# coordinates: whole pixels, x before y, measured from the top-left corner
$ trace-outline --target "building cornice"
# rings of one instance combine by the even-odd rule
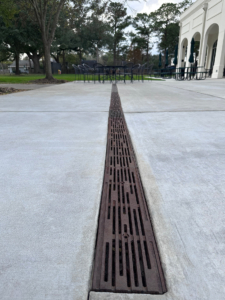
[[[191,5],[188,9],[181,14],[180,18],[180,22],[184,22],[185,20],[196,12],[200,9],[202,8],[205,12],[207,10],[208,4],[211,0],[197,0],[196,2]]]

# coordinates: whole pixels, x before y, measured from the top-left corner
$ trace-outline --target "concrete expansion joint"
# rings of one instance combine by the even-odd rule
[[[211,94],[204,93],[194,90],[195,91],[188,89],[186,89],[179,87],[176,86],[176,89],[184,90],[185,91],[189,91],[194,93],[198,93],[199,94],[208,96],[220,99],[225,100],[225,96],[224,98],[219,96],[215,96]]]
[[[193,113],[197,112],[195,113],[204,112],[216,112],[225,111],[225,109],[223,110],[220,109],[216,110],[212,110],[208,109],[210,110],[181,110],[183,111],[179,110],[173,110],[167,111],[169,110],[153,111],[146,111],[140,112],[136,111],[132,112],[123,112],[126,114],[140,114],[157,113],[186,113],[188,112]]]
[[[108,111],[92,111],[94,110],[90,111],[86,110],[87,111],[73,111],[75,110],[71,111],[72,110],[64,111],[46,111],[48,110],[44,111],[5,111],[7,110],[2,111],[0,110],[1,113],[6,113],[4,112],[9,113],[88,113],[86,112],[91,113],[102,113],[100,112],[108,113]]]

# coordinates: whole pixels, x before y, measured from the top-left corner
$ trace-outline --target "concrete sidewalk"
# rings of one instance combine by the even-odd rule
[[[6,88],[12,88],[26,90],[31,90],[43,88],[48,87],[53,87],[53,85],[51,84],[22,84],[6,83],[0,83],[0,87],[4,88],[8,87]]]
[[[96,234],[103,175],[105,155],[108,112],[111,89],[111,85],[86,86],[69,83],[37,90],[8,95],[0,97],[0,133],[1,137],[0,146],[0,163],[1,167],[0,188],[0,208],[1,212],[0,227],[0,300],[62,300],[87,299],[89,290]]]
[[[208,78],[206,80],[202,80],[180,81],[176,81],[173,79],[169,79],[165,81],[165,84],[169,86],[173,86],[180,90],[193,91],[194,91],[200,94],[206,95],[210,95],[214,97],[218,97],[223,98],[225,99],[225,92],[224,94],[225,86],[225,78],[220,79],[216,79]]]
[[[162,296],[156,295],[148,295],[97,293],[91,292],[91,300],[109,299],[114,300],[214,300],[220,300],[225,299],[225,228],[225,130],[225,86],[223,80],[207,81],[199,82],[153,82],[148,84],[118,85],[120,95],[126,119],[135,150],[145,191],[150,209],[167,284],[168,292]]]
[[[0,207],[1,211],[0,230],[0,300],[86,300],[89,293],[89,300],[111,299],[156,300],[223,300],[225,293],[225,233],[224,229],[225,217],[225,98],[224,80],[207,80],[194,82],[158,81],[117,85],[136,154],[160,252],[168,289],[167,293],[161,296],[157,295],[121,294],[89,292],[91,287],[91,276],[103,175],[106,145],[107,123],[111,89],[111,84],[69,83],[36,90],[0,96],[0,163],[1,167],[0,184]]]

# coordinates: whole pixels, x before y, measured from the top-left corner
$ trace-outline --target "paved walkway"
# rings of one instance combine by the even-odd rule
[[[87,299],[90,286],[90,281],[94,251],[105,156],[108,110],[110,99],[111,85],[86,86],[69,83],[47,88],[7,95],[0,97],[0,163],[1,167],[0,176],[0,209],[1,213],[0,224],[0,300],[58,300]]]
[[[110,84],[97,84],[70,83],[37,90],[2,96],[0,98],[0,131],[1,135],[0,154],[1,173],[0,190],[1,227],[0,244],[0,292],[2,300],[44,300],[73,300],[87,299],[91,283],[91,274],[105,156],[107,121],[111,88]],[[128,126],[136,153],[147,198],[149,204],[167,283],[168,291],[164,296],[98,293],[90,292],[89,300],[112,299],[155,300],[223,300],[225,293],[225,240],[224,236],[225,210],[225,151],[225,84],[224,80],[178,82],[172,81],[126,84],[118,84],[119,91]]]
[[[118,85],[123,107],[138,161],[143,183],[150,208],[167,283],[168,292],[162,296],[144,295],[123,295],[103,294],[91,292],[91,300],[107,299],[112,300],[126,299],[141,300],[225,300],[225,271],[225,159],[225,80],[208,81],[186,82],[154,82],[148,84]]]
[[[46,87],[51,87],[54,85],[48,84],[20,84],[8,83],[2,84],[4,83],[0,83],[0,87],[5,88],[3,87],[12,88],[26,90],[31,90],[38,89]]]

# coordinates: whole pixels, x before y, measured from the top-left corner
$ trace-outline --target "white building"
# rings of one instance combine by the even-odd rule
[[[196,56],[195,54],[198,65],[204,67],[204,69],[210,69],[212,74],[212,78],[222,78],[224,73],[225,61],[225,0],[198,0],[190,6],[180,17],[180,27],[178,61],[178,67],[188,67],[191,65],[188,61],[190,56],[191,41],[194,37],[195,42],[199,42],[199,52]]]

